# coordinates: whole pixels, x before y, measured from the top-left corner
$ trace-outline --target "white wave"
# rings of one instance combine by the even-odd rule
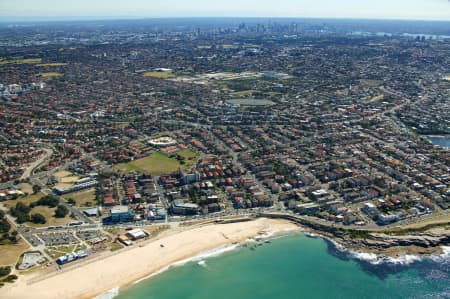
[[[145,277],[134,282],[133,284],[137,284],[152,277],[160,274],[168,270],[173,267],[177,267],[182,266],[190,262],[199,262],[203,261],[208,258],[215,257],[227,252],[234,250],[240,246],[240,244],[231,244],[233,245],[228,245],[216,248],[216,249],[208,251],[203,252],[193,257],[187,258],[171,264],[162,268],[159,270]]]
[[[438,255],[434,255],[429,257],[422,257],[414,255],[404,255],[396,257],[390,257],[381,255],[377,255],[372,253],[366,253],[349,250],[347,250],[352,256],[360,260],[363,260],[372,264],[376,265],[384,263],[390,264],[394,264],[407,265],[427,259],[440,263],[445,262],[450,262],[450,246],[441,246],[442,250],[442,254]]]
[[[366,261],[372,264],[376,264],[380,263],[380,259],[379,258],[376,254],[372,253],[356,252],[351,252],[354,258],[361,260]]]
[[[296,228],[287,228],[289,229],[277,230],[279,231],[268,232],[260,234],[259,233],[256,237],[248,239],[247,241],[253,241],[251,240],[258,241],[264,240],[267,239],[273,239],[276,237],[284,236],[289,233],[293,232],[297,232],[300,231]]]
[[[321,237],[317,234],[309,232],[305,232],[304,235],[306,235],[308,237],[312,238],[316,238]]]
[[[194,258],[187,259],[187,262],[191,261],[195,261],[194,262],[213,257],[215,257],[234,250],[241,246],[239,245],[241,244],[231,244],[233,245],[228,245],[217,248],[213,250],[207,251],[199,254],[199,255],[192,257]]]
[[[112,289],[95,297],[94,299],[111,299],[119,295],[119,287],[116,287]]]
[[[442,250],[442,254],[440,255],[431,257],[432,260],[436,262],[450,262],[450,246],[441,246]]]
[[[206,263],[204,260],[213,257],[215,257],[234,250],[241,246],[241,244],[237,243],[235,244],[222,246],[215,249],[203,252],[195,256],[176,262],[164,267],[157,271],[145,277],[134,282],[133,284],[137,284],[152,277],[160,274],[168,270],[173,267],[177,267],[182,266],[190,262],[198,262],[199,266],[202,261]],[[292,229],[286,229],[274,232],[271,232],[260,234],[252,238],[247,239],[244,243],[256,242],[265,239],[273,239],[277,236],[281,236],[285,235],[290,232],[297,232],[299,229],[294,228]]]
[[[134,282],[133,284],[137,284],[152,277],[160,274],[168,270],[172,265],[167,265],[169,266],[166,266],[155,272]]]
[[[396,264],[407,265],[411,264],[415,262],[421,261],[422,259],[421,257],[414,255],[403,255],[395,258],[391,257],[384,258],[386,259],[388,263]]]
[[[391,264],[408,265],[422,260],[422,258],[418,256],[414,255],[404,255],[396,257],[391,257],[382,255],[378,255],[374,253],[363,252],[354,250],[350,250],[334,240],[329,238],[325,238],[326,239],[333,244],[336,249],[341,252],[348,253],[354,258],[363,261],[367,262],[373,265],[387,264]],[[449,252],[450,254],[450,247]]]
[[[202,261],[197,262],[198,265],[202,267],[206,267],[206,261],[204,260],[200,260]]]
[[[333,244],[336,249],[341,252],[349,252],[349,249],[348,249],[336,241],[332,239],[327,237],[322,236],[320,237],[328,241]]]
[[[408,265],[422,260],[422,258],[418,256],[414,255],[404,255],[396,257],[391,257],[382,255],[378,255],[374,253],[370,253],[351,250],[346,249],[346,251],[350,253],[351,256],[359,260],[367,262],[373,265],[388,264]]]
[[[448,256],[450,256],[450,246],[443,246],[441,247],[443,251],[443,255]]]
[[[352,250],[339,243],[333,239],[319,234],[319,237],[328,241],[333,244],[333,245],[338,251],[349,254],[356,259],[360,260],[365,261],[373,265],[386,264],[393,264],[408,265],[417,262],[425,260],[430,260],[441,263],[443,262],[450,263],[450,246],[441,246],[442,254],[423,257],[415,255],[403,255],[396,257],[392,257],[370,253]]]

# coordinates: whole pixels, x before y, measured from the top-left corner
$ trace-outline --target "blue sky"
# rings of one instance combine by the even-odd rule
[[[312,17],[345,18],[410,19],[427,19],[450,20],[450,0],[227,0],[223,1],[205,0],[0,0],[0,17],[121,17]]]

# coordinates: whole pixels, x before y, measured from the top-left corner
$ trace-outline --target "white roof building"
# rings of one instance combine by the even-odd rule
[[[127,235],[134,240],[145,238],[147,235],[148,234],[141,229],[134,229],[129,231],[125,234]]]

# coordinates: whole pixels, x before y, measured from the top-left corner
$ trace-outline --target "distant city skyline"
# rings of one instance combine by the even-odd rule
[[[63,19],[68,18],[143,18],[190,17],[296,17],[319,18],[352,18],[430,20],[445,20],[450,21],[450,0],[379,0],[375,1],[359,0],[285,0],[281,1],[269,0],[231,0],[211,3],[213,2],[206,0],[191,0],[187,1],[175,0],[154,1],[150,0],[79,0],[75,1],[35,0],[0,0],[0,18],[28,18],[32,19],[55,18]]]

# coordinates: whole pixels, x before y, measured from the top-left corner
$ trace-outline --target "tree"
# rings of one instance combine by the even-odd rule
[[[8,237],[8,240],[12,243],[17,243],[17,235],[10,234]]]
[[[76,204],[76,202],[73,198],[69,198],[67,201],[69,204],[74,205]]]
[[[6,266],[4,267],[0,267],[0,276],[5,276],[10,274],[11,272],[11,268],[10,266]]]
[[[30,219],[29,215],[24,213],[22,213],[18,215],[16,221],[19,224],[21,224],[29,221]]]
[[[0,232],[8,232],[10,230],[11,226],[7,220],[6,218],[1,218],[0,221]]]
[[[51,208],[53,208],[57,206],[59,202],[59,198],[53,195],[48,195],[44,197],[43,197],[36,202],[35,204],[41,206],[47,206]]]
[[[39,213],[36,213],[31,215],[31,221],[36,224],[44,224],[46,223],[46,219],[43,215]]]
[[[14,274],[12,274],[8,275],[5,279],[4,277],[3,282],[11,282],[15,281],[18,277],[18,276]]]
[[[29,217],[28,213],[30,212],[30,207],[25,204],[23,204],[22,202],[18,202],[15,207],[10,210],[12,216],[16,217],[17,218],[16,222],[20,224],[25,222],[29,221]]]
[[[33,192],[33,194],[35,194],[41,191],[41,187],[38,185],[34,185],[32,186]]]
[[[58,205],[57,209],[55,211],[55,217],[58,218],[64,218],[69,212],[69,211],[66,207],[62,205]]]
[[[16,208],[11,209],[11,212],[13,216],[17,216],[15,214],[25,213],[25,214],[29,213],[30,209],[27,205],[21,202],[18,202],[15,207]]]

